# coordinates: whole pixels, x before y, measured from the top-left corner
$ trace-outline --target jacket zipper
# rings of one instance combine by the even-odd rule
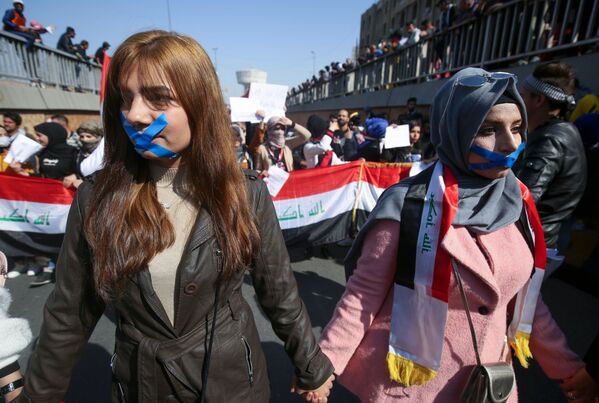
[[[245,357],[246,357],[246,361],[248,372],[249,382],[251,386],[253,385],[254,377],[252,359],[251,354],[251,350],[250,346],[248,342],[244,336],[241,336],[241,340],[244,346],[246,354]]]

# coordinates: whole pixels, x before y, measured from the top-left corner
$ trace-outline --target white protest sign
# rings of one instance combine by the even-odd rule
[[[266,184],[270,194],[272,197],[276,197],[279,192],[289,177],[290,174],[286,171],[280,168],[273,164],[268,171],[268,176],[263,179]]]
[[[386,130],[384,147],[387,149],[410,146],[409,125],[401,125],[399,126],[388,126]]]
[[[40,151],[43,148],[40,144],[24,135],[20,134],[14,139],[4,160],[7,163],[11,163],[15,161],[22,163],[26,161],[31,157]]]
[[[259,102],[255,99],[246,98],[242,97],[230,97],[229,101],[231,112],[231,122],[247,122],[256,123],[260,121],[255,114],[261,107]]]
[[[265,114],[264,120],[266,121],[273,116],[285,116],[285,104],[288,90],[288,86],[262,83],[251,83],[249,95],[249,99],[258,101],[261,110],[264,110]]]

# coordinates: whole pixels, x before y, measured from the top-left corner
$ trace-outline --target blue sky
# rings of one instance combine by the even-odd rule
[[[332,61],[343,61],[349,56],[359,36],[361,14],[373,4],[374,0],[235,1],[217,0],[169,0],[172,30],[192,36],[202,45],[214,60],[216,47],[217,68],[225,96],[239,96],[243,88],[236,82],[235,71],[248,68],[264,69],[268,74],[268,82],[276,84],[296,85],[312,75],[313,59],[311,51],[315,51],[316,71]],[[91,43],[87,54],[93,54],[105,39],[112,45],[109,55],[129,34],[153,28],[168,29],[167,0],[24,0],[26,20],[34,19],[45,25],[54,24],[57,31],[54,35],[46,34],[42,37],[47,45],[55,46],[59,36],[68,25],[74,27],[77,33],[74,43],[86,39]],[[4,10],[11,7],[10,1],[3,0]]]

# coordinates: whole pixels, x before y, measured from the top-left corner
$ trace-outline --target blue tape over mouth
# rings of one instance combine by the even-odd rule
[[[520,153],[524,150],[526,143],[523,141],[515,151],[508,155],[502,155],[476,145],[471,145],[470,151],[490,161],[486,163],[477,163],[468,165],[470,170],[483,170],[500,167],[511,168],[516,161]]]
[[[163,113],[155,119],[147,129],[142,132],[137,131],[127,120],[121,111],[120,115],[123,127],[128,136],[133,140],[135,150],[139,155],[143,156],[144,152],[148,151],[161,158],[166,158],[173,159],[178,157],[178,154],[159,145],[152,143],[152,140],[161,133],[168,124],[165,113]]]

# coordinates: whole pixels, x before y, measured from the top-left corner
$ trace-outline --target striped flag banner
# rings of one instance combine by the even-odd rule
[[[411,164],[391,164],[356,161],[351,163],[324,168],[293,171],[284,185],[273,200],[281,228],[287,245],[299,242],[307,242],[315,245],[335,242],[348,238],[357,231],[366,220],[368,214],[374,207],[378,198],[386,188],[409,176]]]
[[[13,175],[2,173],[0,177],[0,249],[8,256],[53,256],[58,254],[66,226],[66,221],[69,209],[73,199],[74,192],[63,187],[61,181]]]
[[[293,171],[273,201],[280,226],[287,244],[306,242],[316,245],[340,241],[354,235],[363,224],[384,190],[409,175],[411,164],[390,164],[356,161],[351,163],[331,167]],[[4,174],[0,174],[0,250],[11,256],[52,256],[58,253],[66,226],[68,211],[73,199],[73,192],[63,187],[61,181]]]

